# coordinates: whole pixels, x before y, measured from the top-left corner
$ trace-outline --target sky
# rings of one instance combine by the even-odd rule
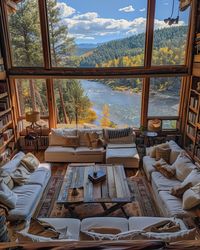
[[[58,5],[60,8],[62,16],[62,22],[67,25],[70,36],[75,37],[76,44],[85,43],[103,43],[112,40],[124,38],[132,35],[141,33],[145,31],[146,23],[147,0],[58,0]],[[156,5],[155,29],[161,29],[159,28],[169,27],[169,25],[165,24],[163,20],[171,16],[172,6],[173,0],[157,0]],[[184,12],[180,12],[180,20],[178,25],[182,25],[187,24],[189,9]],[[178,6],[179,0],[175,0],[175,5],[173,17],[176,18],[178,13]]]

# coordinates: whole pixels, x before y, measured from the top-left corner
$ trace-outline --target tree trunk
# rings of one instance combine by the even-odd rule
[[[35,89],[34,82],[31,78],[31,80],[29,80],[30,92],[31,97],[30,95],[30,97],[32,102],[32,109],[33,111],[37,111],[37,106],[36,102]]]
[[[19,99],[18,97],[19,101],[20,109],[20,115],[21,115],[25,114],[26,110],[25,111],[25,106],[23,92],[22,84],[22,80],[18,79],[17,82],[17,87]]]
[[[43,103],[43,101],[39,92],[36,85],[35,86],[35,93],[38,99],[38,101],[40,104],[42,112],[44,115],[46,113],[46,109],[47,109]]]
[[[63,111],[65,123],[68,124],[70,123],[69,118],[68,118],[66,110],[64,101],[62,91],[62,83],[59,79],[58,82],[58,88],[61,104],[61,106]]]

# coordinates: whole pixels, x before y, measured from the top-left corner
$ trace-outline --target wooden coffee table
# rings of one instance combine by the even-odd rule
[[[128,217],[123,207],[126,204],[132,202],[134,198],[131,195],[127,181],[123,165],[115,165],[101,164],[97,165],[91,164],[70,164],[67,169],[60,192],[58,197],[57,204],[64,205],[69,211],[72,217],[79,217],[75,210],[75,206],[87,203],[100,203],[104,211],[101,213],[94,216],[103,216],[108,215],[116,210],[121,209],[126,217]],[[106,179],[101,182],[95,184],[88,179],[88,173],[92,173],[90,172],[96,170],[100,169],[106,172]],[[108,207],[106,203],[111,203]]]

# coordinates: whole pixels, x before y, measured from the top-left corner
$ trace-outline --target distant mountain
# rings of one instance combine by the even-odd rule
[[[82,43],[80,44],[76,44],[76,55],[79,56],[80,56],[88,52],[88,51],[92,51],[92,50],[97,48],[97,47],[101,45],[100,43],[95,44],[89,43]]]
[[[144,54],[145,32],[140,34],[131,36],[127,38],[116,40],[111,41],[100,45],[98,44],[96,48],[89,49],[92,44],[84,44],[84,46],[79,44],[79,46],[82,50],[81,52],[83,56],[79,66],[84,67],[94,67],[97,65],[102,65],[102,63],[106,62],[127,56],[131,57],[139,55]],[[187,33],[187,26],[179,26],[177,27],[173,27],[155,30],[154,35],[154,49],[166,48],[167,47],[171,49],[178,48],[183,44],[185,37]]]

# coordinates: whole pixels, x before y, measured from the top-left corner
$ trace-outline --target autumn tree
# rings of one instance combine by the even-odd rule
[[[104,104],[102,112],[102,117],[100,121],[101,128],[102,127],[110,127],[112,123],[111,124],[110,117],[110,113],[109,106],[106,104]]]

